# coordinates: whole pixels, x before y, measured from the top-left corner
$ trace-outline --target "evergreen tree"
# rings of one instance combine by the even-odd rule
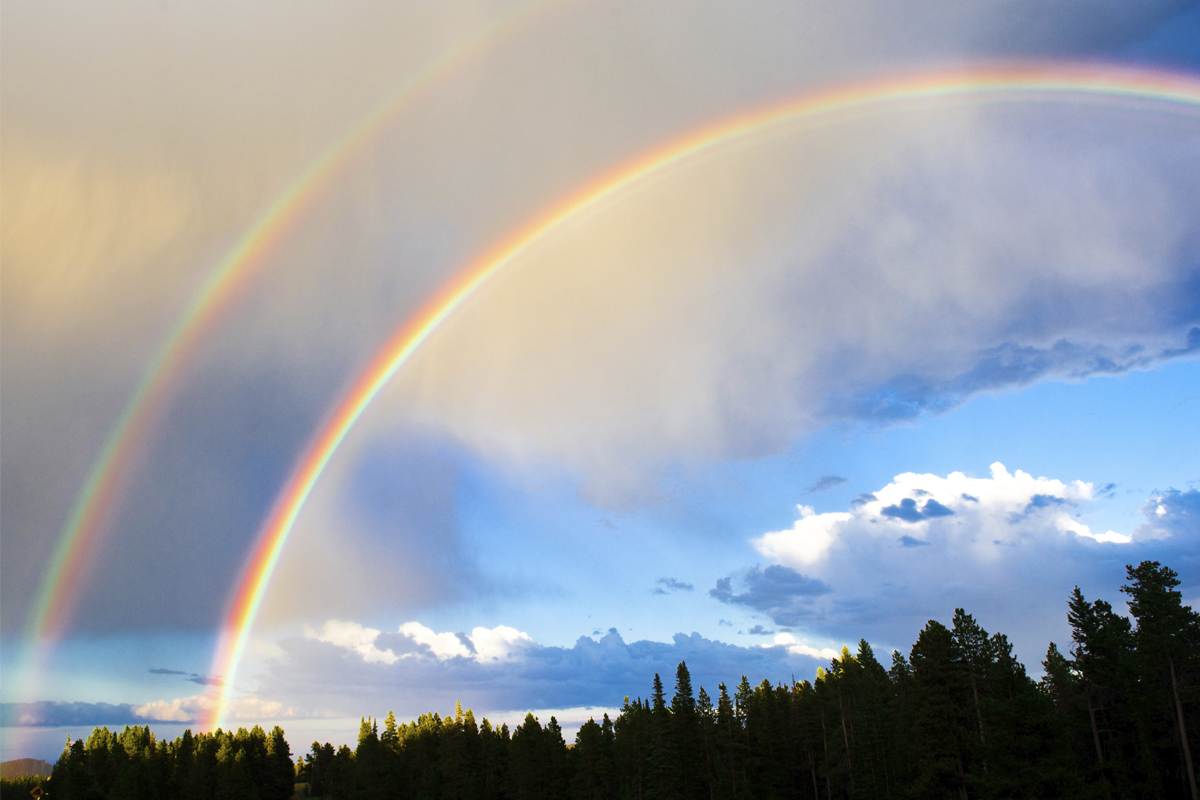
[[[1134,633],[1142,688],[1147,700],[1144,717],[1152,726],[1151,734],[1156,760],[1163,765],[1164,779],[1172,794],[1184,795],[1184,785],[1193,800],[1200,800],[1186,723],[1189,711],[1185,707],[1181,686],[1192,682],[1197,674],[1197,652],[1200,647],[1200,617],[1189,607],[1183,605],[1177,573],[1155,561],[1143,561],[1137,567],[1127,566],[1128,583],[1120,589],[1130,597],[1129,608],[1137,624]],[[1155,710],[1167,706],[1173,713],[1163,714]],[[1175,729],[1168,735],[1163,727]]]

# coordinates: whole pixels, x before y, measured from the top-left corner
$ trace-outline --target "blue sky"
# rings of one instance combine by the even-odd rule
[[[359,716],[447,711],[457,699],[496,720],[557,711],[569,729],[687,659],[696,685],[808,677],[845,643],[906,652],[925,620],[965,607],[990,631],[1006,633],[1033,674],[1050,641],[1068,645],[1064,603],[1072,586],[1117,603],[1125,564],[1153,557],[1179,571],[1186,601],[1199,602],[1200,438],[1200,112],[1158,104],[1018,99],[1003,103],[931,103],[778,135],[689,165],[612,201],[540,242],[451,318],[360,419],[306,504],[269,590],[235,686],[232,723],[279,722],[299,739],[353,740]],[[310,202],[184,368],[123,482],[63,633],[34,680],[27,675],[25,622],[54,542],[91,463],[155,351],[217,260],[311,160],[425,64],[512,9],[502,2],[325,7],[319,3],[125,6],[106,18],[83,6],[7,3],[4,14],[3,416],[0,662],[5,674],[2,757],[55,757],[65,733],[145,721],[174,736],[209,707],[217,630],[258,529],[310,437],[386,336],[475,255],[568,192],[657,144],[751,107],[850,81],[916,70],[1050,59],[1200,73],[1200,6],[1190,2],[952,5],[918,1],[899,20],[888,4],[864,1],[852,7],[551,3],[444,75],[357,152]]]

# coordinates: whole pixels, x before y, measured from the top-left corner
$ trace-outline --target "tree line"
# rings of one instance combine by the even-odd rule
[[[512,732],[457,706],[452,715],[425,714],[409,724],[363,719],[356,748],[317,744],[295,764],[295,778],[310,796],[346,800],[525,800],[694,800],[881,798],[1174,798],[1198,800],[1188,732],[1200,713],[1200,615],[1183,605],[1176,572],[1154,561],[1127,567],[1130,620],[1102,600],[1088,601],[1077,587],[1067,603],[1073,643],[1066,654],[1049,645],[1042,680],[1030,679],[1004,634],[989,634],[964,609],[956,609],[950,627],[930,620],[906,657],[895,651],[885,667],[865,640],[837,656],[811,680],[752,685],[744,675],[736,686],[694,692],[686,663],[678,664],[671,696],[656,673],[648,698],[626,699],[618,717],[585,722],[569,747],[554,716],[544,725],[530,713]],[[132,730],[140,748],[122,746],[125,756],[102,755],[92,764],[92,740],[71,744],[57,764],[50,784],[53,797],[284,798],[284,763],[292,766],[280,730],[203,735],[157,747],[146,729],[131,728],[122,735],[94,732],[107,744],[96,751],[110,754]],[[128,772],[141,763],[140,778],[125,778],[112,768],[118,760]],[[162,791],[139,795],[155,779]],[[80,775],[107,775],[88,784]]]

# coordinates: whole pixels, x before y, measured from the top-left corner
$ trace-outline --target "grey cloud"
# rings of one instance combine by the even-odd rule
[[[661,578],[656,581],[657,584],[671,591],[694,591],[694,585],[686,582],[679,581],[674,578]],[[664,593],[656,588],[655,593]]]
[[[199,685],[210,686],[218,686],[223,685],[223,681],[219,678],[183,671],[164,668],[153,668],[148,670],[150,674],[180,676],[186,676],[185,680]]]
[[[55,727],[75,725],[82,726],[123,725],[145,724],[148,719],[134,715],[132,704],[119,704],[76,702],[55,702],[42,701],[23,703],[0,703],[0,724],[4,727]]]
[[[751,635],[774,635],[777,631],[765,629],[761,624],[757,624],[746,631],[746,634]]]
[[[732,25],[725,4],[631,4],[620,14],[587,8],[532,25],[512,48],[497,47],[482,66],[440,88],[439,102],[411,115],[340,176],[221,317],[145,430],[146,442],[99,537],[105,553],[82,583],[81,593],[110,601],[77,605],[76,630],[205,629],[214,623],[274,496],[331,403],[398,323],[474,255],[586,180],[703,121],[845,77],[962,58],[1095,53],[1135,41],[1186,5],[1175,0],[930,2],[774,3],[739,10]],[[5,98],[5,196],[20,197],[12,176],[103,173],[132,162],[140,183],[164,182],[182,221],[147,250],[145,230],[108,225],[102,209],[44,242],[79,243],[78,230],[122,233],[87,246],[84,268],[50,259],[36,241],[18,252],[6,229],[2,329],[4,360],[0,527],[5,531],[0,628],[19,630],[71,504],[162,341],[229,242],[238,241],[314,153],[335,141],[434,54],[477,32],[478,8],[452,5],[430,41],[405,4],[369,3],[355,15],[306,6],[286,15],[249,15],[236,33],[221,23],[225,5],[107,8],[68,2],[75,36],[57,36],[56,10],[25,3],[7,16]],[[660,407],[680,424],[612,425],[607,411],[629,388],[598,367],[591,387],[570,367],[561,382],[598,397],[592,419],[550,380],[541,394],[563,407],[561,419],[517,397],[511,419],[492,400],[503,393],[467,364],[465,393],[428,365],[413,365],[415,390],[471,448],[513,441],[579,468],[593,494],[615,505],[652,500],[656,465],[687,455],[748,457],[779,452],[806,430],[832,420],[896,421],[953,406],[968,393],[1045,377],[1125,369],[1195,350],[1200,332],[1158,350],[1154,342],[1187,322],[1189,292],[1170,287],[1141,299],[1156,318],[1129,336],[1145,356],[1101,338],[1138,309],[1095,315],[1101,333],[1046,310],[1073,307],[1113,311],[1070,280],[1052,297],[1040,274],[1059,254],[1037,252],[1037,306],[1020,297],[947,353],[923,346],[937,331],[896,342],[902,352],[932,352],[928,371],[886,352],[852,353],[859,331],[832,335],[816,368],[788,364],[780,342],[808,341],[807,331],[779,325],[780,341],[729,338],[721,328],[759,330],[732,319],[710,327],[721,348],[695,336],[695,359],[668,346],[632,371],[620,352],[612,360],[622,374],[671,374],[666,397],[638,398],[633,417]],[[459,547],[443,484],[407,522],[431,522],[429,545],[372,515],[354,521],[360,546],[336,558],[299,528],[286,559],[267,617],[306,613],[329,602],[351,610],[368,604],[353,579],[391,593],[388,600],[419,605],[459,597],[477,576]],[[788,280],[740,281],[764,287],[764,297],[718,297],[715,308],[779,308],[779,319],[804,320],[787,292],[822,284],[812,296],[819,311],[829,297],[860,298],[827,280],[818,257]],[[1117,183],[1111,204],[1131,220],[1116,241],[1154,220],[1145,237],[1185,256],[1187,244],[1156,209],[1189,206]],[[851,276],[850,286],[873,292],[881,265],[906,275],[905,253],[885,252],[884,236],[845,231],[871,270]],[[678,328],[684,341],[694,340],[679,320],[708,320],[712,308],[689,304],[723,282],[701,279],[675,309],[654,308],[651,331]],[[977,241],[975,220],[930,213],[953,250]],[[397,532],[425,562],[382,557],[368,545]],[[193,39],[181,59],[160,58],[178,25]],[[1074,351],[1042,358],[1026,350],[1069,335]],[[1030,307],[1043,319],[1039,329],[1007,330]],[[499,349],[521,353],[502,326],[486,326]],[[305,519],[335,512],[333,499],[314,496]],[[958,177],[974,152],[947,157],[945,172]],[[772,377],[772,386],[756,386],[727,364]],[[467,350],[508,369],[471,334]],[[45,281],[61,272],[70,291],[41,291]],[[698,365],[683,381],[658,365]],[[881,330],[906,330],[907,319],[881,319]],[[943,264],[937,253],[916,253],[913,263]],[[877,214],[861,221],[867,230],[886,230]],[[860,177],[850,168],[833,183],[850,186]],[[985,152],[980,163],[1024,163]],[[1059,240],[1090,241],[1089,232],[1067,231]],[[929,185],[918,170],[896,183]],[[1096,163],[1084,150],[1078,160],[1093,177]],[[1015,207],[1001,198],[979,216]],[[952,357],[963,350],[976,355],[977,367]],[[814,397],[793,398],[798,385],[813,386]],[[969,318],[917,310],[920,318]],[[827,264],[854,264],[833,251]],[[298,65],[294,47],[314,55]],[[561,50],[571,63],[545,61]],[[44,97],[62,98],[50,115]],[[29,165],[13,169],[18,148]],[[637,328],[630,341],[653,341]]]
[[[267,667],[263,684],[273,697],[304,708],[317,707],[350,716],[371,713],[381,716],[391,708],[404,719],[426,711],[452,708],[456,698],[479,713],[546,708],[586,706],[619,707],[625,695],[648,695],[656,671],[669,683],[680,660],[687,663],[695,689],[704,686],[713,695],[719,682],[734,685],[743,673],[753,680],[788,681],[791,674],[808,676],[820,664],[819,660],[787,653],[783,647],[743,647],[704,638],[698,634],[676,634],[671,642],[624,641],[614,628],[598,641],[581,636],[571,648],[536,646],[524,651],[520,658],[485,666],[465,657],[440,661],[429,656],[401,659],[393,664],[367,663],[355,653],[311,639],[287,639],[280,643],[287,657]]]
[[[845,483],[849,480],[847,477],[835,475],[827,475],[819,477],[815,480],[804,490],[803,495],[818,493],[823,492]]]
[[[718,579],[714,588],[709,590],[709,595],[725,604],[743,605],[765,613],[778,625],[798,626],[807,617],[812,599],[832,592],[831,587],[822,581],[807,577],[789,567],[776,564],[762,569],[755,567],[737,576],[746,589],[741,594],[735,594],[732,587],[733,576]]]
[[[1200,344],[1200,329],[1193,327],[1185,335],[1185,344],[1177,347],[1168,346],[1152,350],[1139,344],[1116,346],[1078,343],[1063,339],[1046,348],[1009,342],[976,353],[974,367],[954,377],[942,379],[914,374],[900,375],[865,393],[832,398],[823,412],[827,417],[885,424],[912,420],[926,413],[941,414],[951,410],[977,393],[1005,388],[1022,387],[1047,378],[1077,380],[1098,375],[1114,375],[1148,367],[1156,363],[1194,352]],[[1185,295],[1173,305],[1195,302],[1196,291],[1180,287]]]
[[[851,501],[850,505],[852,508],[871,502],[875,501],[878,499],[874,493],[860,493]]]
[[[220,686],[224,685],[224,681],[219,678],[211,676],[195,675],[186,679],[193,683],[204,686]]]
[[[910,548],[924,546],[929,546],[930,542],[924,540],[920,540],[910,536],[904,535],[899,538],[899,541],[903,547]]]
[[[926,500],[920,509],[917,508],[915,499],[905,498],[897,505],[887,506],[880,511],[883,516],[914,523],[924,520],[953,515],[954,511],[933,499]]]
[[[1146,520],[1133,531],[1134,540],[1164,539],[1176,537],[1194,543],[1200,539],[1200,490],[1192,489],[1184,491],[1171,489],[1150,497],[1143,506],[1142,513]]]

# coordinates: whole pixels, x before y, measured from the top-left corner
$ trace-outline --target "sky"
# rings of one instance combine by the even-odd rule
[[[1004,632],[1035,677],[1050,641],[1069,648],[1066,599],[1073,587],[1120,608],[1125,565],[1153,558],[1178,571],[1186,603],[1200,601],[1200,3],[1181,0],[1035,0],[682,3],[481,0],[422,2],[11,2],[0,13],[0,711],[0,756],[55,759],[65,738],[101,725],[149,724],[164,736],[218,725],[282,724],[296,753],[314,739],[353,743],[360,717],[452,711],[456,700],[497,722],[555,714],[569,732],[687,662],[696,686],[804,679],[864,637],[884,662],[908,651],[923,625],[965,607],[990,632]]]

